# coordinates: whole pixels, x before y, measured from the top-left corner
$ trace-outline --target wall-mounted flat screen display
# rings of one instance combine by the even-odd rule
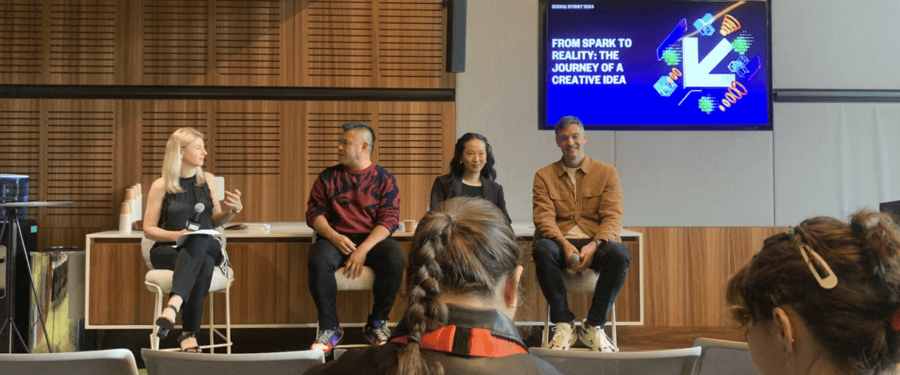
[[[587,129],[600,130],[772,130],[771,50],[770,45],[770,10],[768,1],[606,0],[541,0],[541,43],[539,63],[540,129],[549,130],[563,116],[572,115],[581,119]]]

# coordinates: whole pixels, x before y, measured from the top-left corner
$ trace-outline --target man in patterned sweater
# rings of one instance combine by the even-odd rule
[[[386,343],[390,335],[387,320],[401,283],[404,259],[398,243],[389,236],[398,228],[400,194],[394,177],[384,169],[371,161],[375,138],[371,127],[362,122],[355,121],[344,124],[338,148],[340,164],[323,170],[313,185],[308,202],[306,221],[316,232],[316,240],[310,248],[308,263],[310,290],[318,311],[319,333],[310,350],[322,350],[327,356],[342,339],[343,332],[338,319],[336,305],[337,287],[334,272],[344,265],[344,275],[354,279],[361,275],[364,265],[375,271],[373,310],[364,329],[364,335],[373,346]]]

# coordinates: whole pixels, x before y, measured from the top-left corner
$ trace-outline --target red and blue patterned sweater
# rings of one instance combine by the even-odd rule
[[[392,233],[397,229],[399,221],[399,213],[400,193],[394,177],[382,167],[373,163],[363,170],[352,170],[340,164],[326,169],[320,173],[311,190],[306,215],[306,223],[311,226],[317,217],[324,215],[331,228],[343,234],[368,234],[378,225],[385,227]]]

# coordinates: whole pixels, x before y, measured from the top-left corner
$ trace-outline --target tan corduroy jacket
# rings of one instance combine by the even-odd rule
[[[623,195],[617,172],[613,166],[585,156],[584,161],[576,174],[577,191],[573,191],[573,185],[567,174],[562,159],[543,168],[536,172],[533,185],[533,218],[536,228],[535,241],[544,238],[550,239],[559,244],[563,241],[564,235],[577,224],[592,238],[613,241],[620,241],[619,234],[622,228],[621,221],[623,213]]]

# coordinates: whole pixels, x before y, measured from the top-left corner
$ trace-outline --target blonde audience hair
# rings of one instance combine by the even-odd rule
[[[395,374],[444,374],[440,363],[425,360],[420,353],[419,343],[424,333],[446,326],[448,322],[448,307],[439,301],[440,294],[448,292],[459,295],[466,295],[487,300],[494,298],[495,288],[502,280],[513,277],[516,268],[520,263],[521,252],[514,233],[504,216],[494,204],[481,198],[455,197],[439,204],[424,216],[418,225],[410,247],[408,274],[411,288],[408,309],[404,316],[409,328],[408,344],[399,354]]]
[[[175,194],[183,192],[179,182],[181,172],[182,162],[181,151],[193,142],[198,138],[204,139],[203,134],[193,128],[188,127],[181,128],[172,133],[167,142],[164,157],[162,169],[162,174],[165,184],[165,189],[167,193]],[[198,166],[195,172],[195,182],[197,186],[203,185],[206,181],[202,168]]]
[[[893,373],[900,359],[900,252],[900,234],[892,217],[883,213],[865,210],[852,215],[849,223],[828,217],[817,217],[806,220],[785,233],[773,235],[765,240],[762,249],[729,280],[725,295],[734,319],[745,328],[758,323],[770,323],[773,319],[773,308],[786,305],[797,312],[828,358],[847,373],[867,375],[872,374]],[[825,265],[813,260],[816,254],[809,254],[809,264],[800,253],[806,249],[820,255]],[[827,280],[832,273],[837,279],[836,285]],[[817,279],[810,268],[815,268],[822,280]]]

